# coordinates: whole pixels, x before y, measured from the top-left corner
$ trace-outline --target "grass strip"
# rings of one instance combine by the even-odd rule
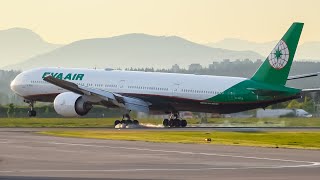
[[[285,148],[310,149],[320,149],[320,132],[222,132],[216,131],[210,132],[196,131],[198,132],[188,131],[180,131],[176,132],[172,131],[156,131],[140,130],[136,131],[132,130],[128,131],[124,130],[92,131],[94,130],[89,131],[72,130],[68,131],[54,131],[38,132],[47,135],[68,137],[89,138],[101,139],[116,140],[139,141],[162,143],[179,143],[202,144],[208,144],[205,140],[205,138],[211,138],[212,140],[211,144],[231,145],[252,146],[262,147]]]
[[[114,127],[114,122],[117,118],[0,118],[0,127],[19,127],[24,128],[24,127],[28,128],[37,127],[45,127],[49,128],[54,127]],[[162,120],[158,119],[142,119],[141,118],[140,123],[157,124],[162,124]]]
[[[0,127],[113,127],[114,122],[117,118],[0,118]],[[236,126],[249,127],[311,127],[320,127],[320,118],[261,118],[263,119],[255,118],[208,118],[208,123],[217,126],[222,126],[226,127],[231,126],[238,127]],[[140,123],[147,124],[153,124],[155,125],[162,124],[162,119],[152,119],[139,119]],[[188,124],[198,124],[201,120],[193,119],[188,120]]]

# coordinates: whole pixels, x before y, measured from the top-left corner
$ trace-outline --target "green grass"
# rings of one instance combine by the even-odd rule
[[[95,118],[97,119],[91,118],[41,118],[4,118],[0,119],[0,127],[112,127],[113,125],[114,120],[112,119],[101,119]]]
[[[0,127],[113,127],[113,123],[116,118],[0,118]],[[276,126],[295,127],[320,127],[320,118],[268,118],[264,119],[252,118],[210,118],[207,123],[217,126],[248,126],[267,126],[272,127]],[[140,123],[157,124],[162,124],[162,119],[139,119]],[[187,121],[190,124],[198,124],[200,120],[191,119]]]
[[[132,130],[128,131],[124,130],[92,131],[86,131],[73,130],[69,131],[53,131],[39,132],[42,134],[48,135],[68,137],[91,138],[101,139],[118,140],[140,141],[170,143],[182,143],[205,144],[205,138],[211,138],[212,140],[211,144],[237,145],[248,146],[270,147],[308,149],[320,149],[320,132],[253,132],[195,132],[191,131],[185,132],[180,131],[176,132],[172,131],[145,131],[141,130],[137,131]]]
[[[271,126],[269,127],[275,126],[296,127],[320,127],[320,118],[210,118],[209,120],[208,118],[208,123],[216,124],[229,125],[233,125],[238,126],[236,125],[247,126]]]
[[[114,122],[116,118],[0,118],[0,127],[54,127],[114,127]],[[141,123],[148,124],[162,124],[162,120],[160,119],[139,119],[140,124]],[[196,123],[196,121],[192,120],[190,122]]]

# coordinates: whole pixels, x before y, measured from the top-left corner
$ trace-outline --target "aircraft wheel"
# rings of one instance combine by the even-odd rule
[[[187,121],[185,120],[181,120],[181,127],[183,127],[183,128],[187,126]]]
[[[174,127],[175,127],[179,128],[181,124],[181,120],[177,119],[175,119],[174,122]]]
[[[168,127],[169,125],[169,120],[168,119],[164,119],[163,121],[163,125],[164,127]]]
[[[114,126],[116,126],[122,122],[120,120],[116,120],[114,123]]]
[[[170,119],[168,125],[170,127],[174,127],[174,120],[172,119]]]
[[[29,110],[28,113],[29,117],[35,117],[37,113],[36,112],[35,110]]]
[[[129,119],[129,120],[126,121],[127,126],[128,125],[133,123],[133,121]]]
[[[135,125],[139,125],[139,121],[137,120],[133,120],[133,124]]]

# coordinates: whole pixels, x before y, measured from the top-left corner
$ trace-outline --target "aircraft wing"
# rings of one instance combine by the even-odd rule
[[[318,76],[320,73],[320,72],[315,72],[317,73],[304,74],[300,75],[290,76],[286,79],[288,80],[291,80],[305,78]]]
[[[105,101],[110,102],[116,106],[130,110],[148,113],[149,111],[149,107],[150,103],[137,98],[127,96],[123,96],[123,95],[99,89],[96,89],[83,86],[80,86],[74,83],[49,76],[47,76],[42,79],[47,82],[62,88],[75,93],[89,97],[88,99],[95,99],[95,101]]]

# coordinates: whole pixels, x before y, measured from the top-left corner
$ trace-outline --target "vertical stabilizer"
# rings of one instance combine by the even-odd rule
[[[291,26],[282,38],[271,52],[264,62],[259,68],[256,72],[251,79],[257,81],[273,84],[281,85],[285,85],[287,80],[296,50],[299,40],[303,27],[304,23],[299,23],[295,22]]]

